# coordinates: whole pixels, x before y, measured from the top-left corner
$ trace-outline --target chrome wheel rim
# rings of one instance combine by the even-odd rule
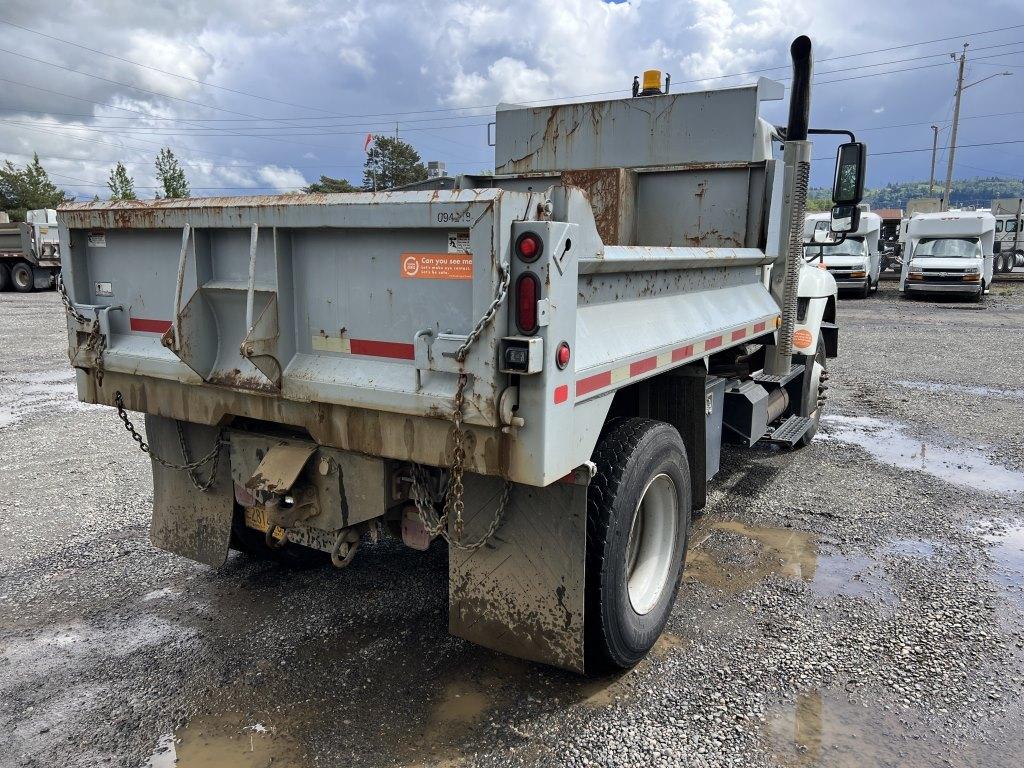
[[[675,482],[666,474],[662,473],[655,476],[647,485],[634,513],[626,550],[626,575],[628,596],[634,611],[641,616],[648,613],[656,606],[665,590],[672,570],[677,533],[679,502]]]

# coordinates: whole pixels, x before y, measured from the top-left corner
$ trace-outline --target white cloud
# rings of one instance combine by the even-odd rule
[[[295,191],[308,184],[302,173],[292,168],[283,168],[273,165],[268,165],[259,169],[258,175],[263,182],[279,191],[286,192]]]
[[[81,195],[104,194],[107,174],[117,159],[125,160],[143,195],[152,194],[153,157],[161,145],[171,146],[184,164],[195,194],[294,189],[323,174],[360,181],[364,133],[391,133],[396,127],[427,158],[445,160],[452,173],[489,168],[493,157],[484,137],[489,109],[476,110],[473,117],[455,118],[443,109],[606,93],[627,95],[633,75],[653,66],[671,74],[675,90],[744,83],[753,77],[718,79],[721,75],[773,67],[771,76],[788,76],[787,44],[805,31],[815,41],[818,81],[838,81],[815,87],[812,118],[816,125],[862,129],[885,123],[920,122],[926,125],[869,134],[873,150],[931,147],[927,124],[947,120],[953,72],[938,68],[849,80],[843,78],[911,66],[907,63],[860,70],[858,66],[933,53],[935,46],[850,58],[833,57],[951,35],[977,28],[976,18],[997,18],[1001,0],[981,0],[969,8],[946,8],[943,14],[922,14],[923,0],[899,5],[866,0],[853,17],[845,5],[797,0],[642,0],[615,4],[592,0],[456,0],[323,0],[313,9],[299,0],[184,0],[162,4],[117,0],[6,0],[3,17],[41,32],[229,89],[211,88],[13,28],[4,28],[4,46],[19,55],[0,54],[4,93],[0,110],[0,157],[23,163],[34,149],[62,183]],[[926,175],[925,154],[908,153],[870,164],[872,180]],[[965,101],[965,116],[999,111],[1000,89],[980,85]],[[964,120],[963,142],[1007,139],[1005,123]],[[979,150],[965,150],[963,161],[982,166],[1000,163]],[[1012,41],[1010,33],[986,35],[976,45]],[[1007,174],[1024,175],[1024,166],[1002,157]],[[768,105],[770,119],[784,121],[784,104]],[[31,61],[28,57],[50,61],[66,70]]]

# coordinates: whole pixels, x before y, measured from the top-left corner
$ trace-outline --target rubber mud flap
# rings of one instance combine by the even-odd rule
[[[217,568],[224,564],[227,556],[231,534],[234,500],[234,492],[230,469],[229,448],[224,446],[217,467],[217,478],[206,492],[198,490],[191,481],[188,472],[168,469],[152,460],[154,484],[154,510],[150,534],[151,541],[154,546]],[[184,463],[174,420],[147,414],[145,421],[147,440],[152,450],[166,460],[178,464]],[[219,432],[218,428],[185,422],[181,422],[191,459],[204,456],[213,448]],[[200,482],[205,482],[213,465],[212,461],[194,472]]]
[[[449,629],[452,634],[500,652],[582,673],[584,669],[584,621],[587,485],[591,476],[587,464],[565,479],[543,488],[514,484],[502,524],[488,544],[470,553],[451,546],[449,557]],[[502,479],[466,473],[464,480],[466,508],[464,540],[475,541],[487,530],[502,490]]]

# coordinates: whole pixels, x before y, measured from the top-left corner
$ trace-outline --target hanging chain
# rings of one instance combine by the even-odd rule
[[[493,517],[487,529],[479,539],[470,543],[463,542],[465,505],[463,477],[466,455],[464,422],[465,392],[468,382],[468,374],[464,372],[459,374],[453,405],[451,436],[453,446],[448,485],[443,495],[441,516],[435,519],[435,501],[427,489],[426,473],[418,465],[414,467],[410,493],[420,519],[431,537],[441,536],[451,546],[462,551],[473,551],[485,545],[500,527],[511,492],[511,483],[506,480]],[[460,365],[464,363],[472,347],[492,320],[507,296],[510,282],[509,268],[499,264],[500,276],[494,299],[461,346],[454,352],[454,358]],[[453,532],[448,531],[449,520],[453,520]]]
[[[210,452],[200,458],[191,461],[181,421],[175,420],[181,453],[184,460],[184,464],[176,464],[157,455],[131,422],[125,409],[122,393],[119,391],[115,393],[115,403],[118,415],[127,430],[142,452],[148,454],[156,463],[170,470],[187,472],[191,481],[197,490],[207,492],[216,480],[220,457],[223,447],[228,443],[223,429],[218,433],[216,441]],[[208,480],[200,481],[194,471],[212,462]]]
[[[58,275],[57,284],[58,292],[67,316],[71,318],[77,323],[87,329],[87,337],[84,347],[86,351],[92,353],[95,361],[92,371],[97,385],[101,387],[105,371],[103,357],[106,346],[106,337],[100,332],[99,319],[90,319],[77,310],[71,301],[62,277]]]

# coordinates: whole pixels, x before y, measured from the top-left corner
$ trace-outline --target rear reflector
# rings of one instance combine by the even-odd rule
[[[527,272],[519,277],[516,284],[516,323],[519,330],[522,334],[529,335],[535,334],[538,328],[537,305],[540,291],[539,280],[535,274]]]

